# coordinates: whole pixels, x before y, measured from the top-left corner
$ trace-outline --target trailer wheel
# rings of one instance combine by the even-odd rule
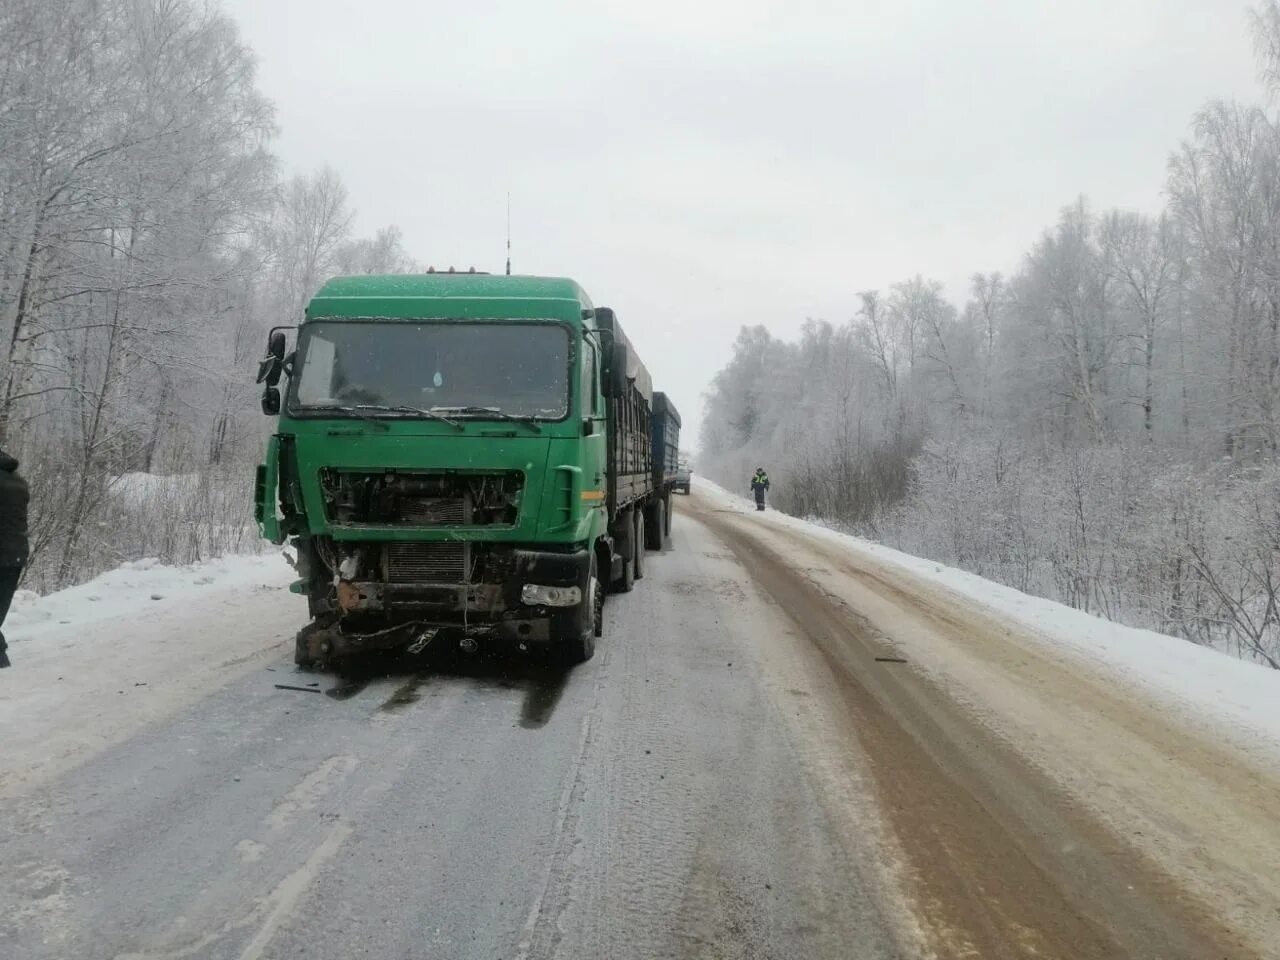
[[[664,534],[664,540],[669,544],[670,540],[673,508],[672,498],[669,493],[663,500],[664,508],[663,514]]]
[[[647,549],[657,551],[662,550],[665,536],[665,505],[663,499],[660,498],[646,508],[644,518],[645,545]]]
[[[633,550],[633,562],[634,580],[644,579],[645,533],[646,529],[645,516],[643,509],[638,508],[633,511],[634,515],[633,519],[634,525],[632,538]]]

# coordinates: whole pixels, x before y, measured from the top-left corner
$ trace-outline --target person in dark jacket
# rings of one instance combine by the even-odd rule
[[[0,449],[0,627],[2,627],[24,566],[28,558],[28,536],[27,527],[28,489],[25,480],[17,473],[18,461]],[[8,667],[7,646],[2,632],[0,632],[0,668]]]
[[[751,488],[755,496],[757,510],[765,510],[765,495],[770,485],[769,478],[763,467],[758,467],[757,470],[751,480]]]

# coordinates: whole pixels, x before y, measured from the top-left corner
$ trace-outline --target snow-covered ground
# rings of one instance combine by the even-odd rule
[[[228,677],[253,666],[264,656],[279,656],[306,615],[305,601],[286,591],[295,574],[280,554],[226,557],[179,568],[145,560],[128,563],[85,584],[41,597],[28,591],[20,592],[3,627],[14,667],[0,672],[0,730],[4,731],[0,762],[0,794],[63,770],[92,753],[227,682]]]
[[[227,672],[239,670],[265,656],[281,656],[305,614],[305,601],[286,592],[294,573],[279,554],[227,557],[192,566],[172,567],[145,560],[127,564],[86,584],[43,597],[20,592],[4,627],[15,667],[0,673],[0,728],[6,731],[5,751],[0,751],[0,793],[18,766],[50,772],[74,761],[88,746],[105,743],[225,681]],[[719,507],[751,514],[768,527],[797,532],[883,569],[898,571],[962,601],[977,604],[1024,627],[1021,632],[1053,650],[1169,706],[1185,719],[1226,727],[1234,740],[1280,755],[1280,673],[1168,636],[1116,624],[978,577],[773,511],[756,515],[750,501],[699,479],[700,491],[715,497]]]
[[[1164,700],[1184,715],[1215,721],[1233,732],[1237,739],[1256,743],[1260,736],[1280,755],[1280,671],[1244,661],[1175,637],[1118,624],[933,561],[917,557],[814,523],[771,510],[759,515],[762,522],[803,533],[879,564],[896,568],[1013,619],[1055,651],[1067,653],[1150,696]],[[755,513],[754,504],[745,496],[732,493],[702,477],[700,487],[720,500],[723,508]]]
[[[1274,867],[1280,854],[1280,673],[1177,639],[1108,622],[992,582],[770,510],[760,514],[746,499],[695,481],[690,512],[719,532],[735,555],[787,611],[795,627],[859,693],[850,699],[893,711],[896,683],[915,684],[914,704],[952,704],[1114,838],[1117,852],[1127,847],[1177,880],[1209,909],[1245,930],[1254,944],[1280,944]],[[910,708],[899,715],[949,763],[965,752],[962,742],[946,742],[959,725],[943,721],[934,729]],[[1276,957],[1274,949],[1198,953]],[[999,751],[991,750],[989,776],[1000,778]],[[1008,809],[1020,818],[1021,799]],[[880,654],[900,667],[884,668]]]
[[[61,647],[85,642],[82,628],[121,614],[134,615],[149,608],[164,609],[168,604],[182,604],[203,595],[254,587],[262,583],[277,584],[291,579],[288,565],[279,554],[229,556],[186,566],[167,566],[152,558],[128,562],[86,583],[44,596],[25,590],[18,591],[3,628],[17,655],[27,656],[26,642],[53,636],[53,642],[41,642],[29,649],[37,659],[51,654]]]

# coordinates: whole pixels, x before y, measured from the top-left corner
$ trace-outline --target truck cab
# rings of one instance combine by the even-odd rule
[[[339,277],[325,284],[308,304],[291,352],[284,331],[274,331],[261,371],[264,411],[279,417],[256,482],[256,516],[265,538],[296,547],[299,578],[293,589],[307,596],[312,620],[298,635],[296,660],[307,667],[378,647],[419,649],[443,635],[471,649],[485,641],[549,647],[571,662],[592,656],[605,591],[612,582],[635,580],[638,517],[654,496],[653,485],[610,470],[613,447],[629,439],[618,423],[629,395],[639,405],[647,377],[609,310],[597,309],[572,279],[429,273],[425,275]],[[637,472],[652,473],[644,452],[633,450]]]

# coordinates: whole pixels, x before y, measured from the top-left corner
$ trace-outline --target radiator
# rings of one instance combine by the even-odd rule
[[[458,583],[467,580],[467,543],[458,541],[442,541],[438,542],[404,542],[387,544],[387,582],[396,583]]]

